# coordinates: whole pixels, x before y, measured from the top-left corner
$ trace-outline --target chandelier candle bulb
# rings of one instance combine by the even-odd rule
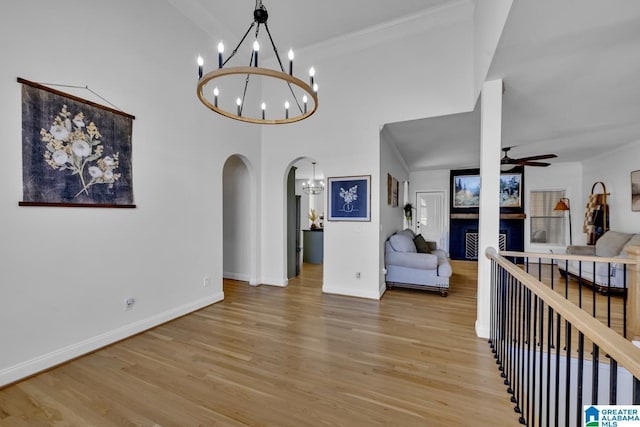
[[[255,40],[253,45],[254,55],[254,66],[257,67],[258,67],[258,60],[259,44],[257,40]]]
[[[217,47],[218,51],[218,56],[219,68],[222,68],[223,66],[223,62],[224,44],[221,42],[220,42]]]
[[[199,55],[197,59],[199,80],[201,77],[202,79],[203,72],[203,68],[204,62],[203,58]]]
[[[288,119],[289,117],[289,109],[290,105],[288,101],[286,101],[285,104],[285,118]]]
[[[318,91],[318,87],[317,83],[313,85],[313,90],[316,94]]]
[[[237,107],[237,115],[240,116],[241,116],[241,110],[242,100],[239,98],[238,97],[236,101]]]
[[[215,107],[218,107],[218,99],[219,91],[217,87],[215,87],[213,91],[214,97],[214,103]]]
[[[315,70],[314,67],[311,67],[309,71],[310,81],[310,86],[313,87],[314,85]]]
[[[265,120],[265,116],[266,104],[263,102],[261,105],[262,115],[262,119]]]
[[[307,106],[308,98],[305,94],[303,97],[304,109],[304,114],[308,113],[307,112]]]
[[[293,76],[293,65],[294,53],[292,49],[290,49],[288,53],[289,65],[289,75]]]

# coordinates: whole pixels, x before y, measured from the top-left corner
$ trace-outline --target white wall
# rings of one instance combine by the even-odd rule
[[[324,200],[325,196],[324,192],[316,195],[310,195],[304,192],[302,186],[309,180],[305,179],[296,179],[296,195],[301,196],[300,222],[302,230],[308,230],[311,225],[311,221],[309,217],[311,209],[315,209],[318,218],[316,221],[316,225],[320,227],[320,222],[326,222],[318,217],[325,214]],[[317,179],[320,180],[319,176]]]
[[[210,40],[164,1],[30,0],[3,3],[0,24],[2,66],[0,70],[0,126],[4,164],[0,171],[0,278],[0,385],[7,383],[218,300],[222,299],[222,170],[224,161],[232,154],[241,154],[253,163],[252,175],[261,176],[259,129],[219,118],[200,104],[195,95],[197,53],[212,50]],[[15,81],[18,76],[34,81],[88,86],[136,118],[133,125],[133,180],[136,209],[98,209],[17,207],[22,195],[20,85]],[[259,209],[254,210],[252,235],[260,237]],[[124,312],[124,298],[136,297],[134,309]],[[74,93],[102,103],[85,90]],[[211,287],[203,287],[203,277],[211,277]],[[251,195],[255,201],[259,190],[255,185]],[[258,270],[258,254],[251,259]]]
[[[473,45],[472,6],[465,2],[441,9],[436,13],[390,27],[329,42],[296,54],[296,60],[300,57],[300,69],[307,69],[312,58],[317,72],[316,78],[320,87],[318,112],[310,119],[299,124],[263,128],[263,201],[264,205],[262,262],[263,278],[269,284],[286,284],[284,256],[284,181],[287,167],[301,157],[308,156],[317,160],[327,177],[337,176],[372,175],[372,222],[326,222],[324,236],[324,291],[371,298],[380,298],[379,280],[380,216],[377,208],[380,204],[380,148],[379,125],[386,123],[472,110],[473,85]],[[357,280],[355,272],[361,272],[361,278]]]
[[[474,100],[479,95],[490,66],[511,7],[513,0],[476,0],[474,12],[474,64],[475,68],[474,85]]]
[[[384,267],[384,253],[385,241],[389,236],[403,228],[404,211],[403,209],[404,203],[403,196],[404,192],[403,183],[409,180],[409,174],[405,164],[392,147],[389,137],[383,128],[380,133],[380,176],[378,192],[379,192],[380,210],[380,265]],[[393,207],[388,202],[388,185],[387,174],[398,180],[398,207]],[[380,272],[380,292],[383,293],[386,288],[384,272],[381,267]]]
[[[586,244],[586,236],[582,231],[584,216],[584,207],[586,203],[582,193],[583,184],[582,179],[583,168],[581,163],[573,162],[564,163],[554,163],[547,167],[525,167],[525,251],[529,252],[546,253],[550,251],[557,253],[564,253],[566,246],[545,245],[530,243],[531,226],[530,219],[530,192],[536,190],[541,191],[566,190],[566,197],[570,199],[571,210],[573,245],[581,245]],[[566,241],[569,241],[568,227]]]
[[[450,227],[449,214],[450,192],[450,170],[445,170],[421,171],[411,172],[410,177],[410,199],[415,206],[417,202],[416,193],[421,192],[433,192],[442,191],[445,195],[445,204],[443,214],[445,217],[443,223],[445,227],[444,231],[445,235],[443,236],[444,242],[443,250],[449,251],[449,237]],[[414,230],[415,226],[416,221],[414,221]]]
[[[631,212],[631,195],[630,172],[640,169],[640,141],[636,141],[617,149],[609,150],[597,157],[583,162],[583,182],[582,193],[584,200],[582,211],[584,217],[584,207],[593,185],[596,181],[601,181],[605,184],[608,194],[607,199],[610,215],[610,229],[622,232],[635,233],[640,232],[640,212]],[[602,192],[602,188],[599,184],[596,188],[596,193]]]

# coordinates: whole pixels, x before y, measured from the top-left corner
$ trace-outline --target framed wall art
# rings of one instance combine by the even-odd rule
[[[461,174],[452,176],[452,208],[478,208],[481,184],[480,175],[476,174]],[[502,173],[500,176],[500,208],[522,208],[522,195],[523,175],[520,171],[513,173]]]
[[[632,211],[640,211],[640,170],[631,172],[631,201]]]
[[[393,178],[392,187],[392,207],[398,207],[399,205],[399,181],[395,178]]]
[[[480,184],[480,175],[458,175],[453,177],[453,208],[479,208]]]
[[[500,175],[500,207],[518,208],[522,206],[521,200],[522,178],[522,173],[504,173]]]
[[[19,202],[19,206],[117,207],[134,208],[132,177],[132,149],[131,145],[133,116],[39,84],[22,79],[17,79],[22,85],[22,148],[23,170],[23,201]]]
[[[364,175],[362,176],[330,177],[327,179],[328,183],[328,221],[371,221],[370,201],[371,193],[371,175]]]

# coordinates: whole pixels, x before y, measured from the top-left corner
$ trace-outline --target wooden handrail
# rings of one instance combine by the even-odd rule
[[[561,260],[571,260],[587,262],[609,263],[616,264],[622,264],[633,265],[637,263],[633,258],[616,258],[587,255],[559,254],[526,252],[504,251],[500,251],[500,255],[506,257],[521,257]]]
[[[530,290],[556,312],[573,325],[604,352],[608,354],[635,377],[640,379],[640,349],[596,319],[591,316],[521,269],[502,256],[504,252],[499,255],[495,249],[490,247],[485,251],[485,256],[499,264],[507,272]],[[519,256],[523,256],[523,253],[515,253]]]

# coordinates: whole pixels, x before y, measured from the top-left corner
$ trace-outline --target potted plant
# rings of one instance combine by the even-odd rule
[[[311,230],[315,230],[319,227],[315,224],[315,222],[318,218],[318,216],[315,210],[316,209],[311,209],[308,217],[311,222],[310,228]]]
[[[403,208],[404,210],[405,217],[408,222],[411,223],[412,219],[412,213],[413,207],[411,203],[406,203]]]

